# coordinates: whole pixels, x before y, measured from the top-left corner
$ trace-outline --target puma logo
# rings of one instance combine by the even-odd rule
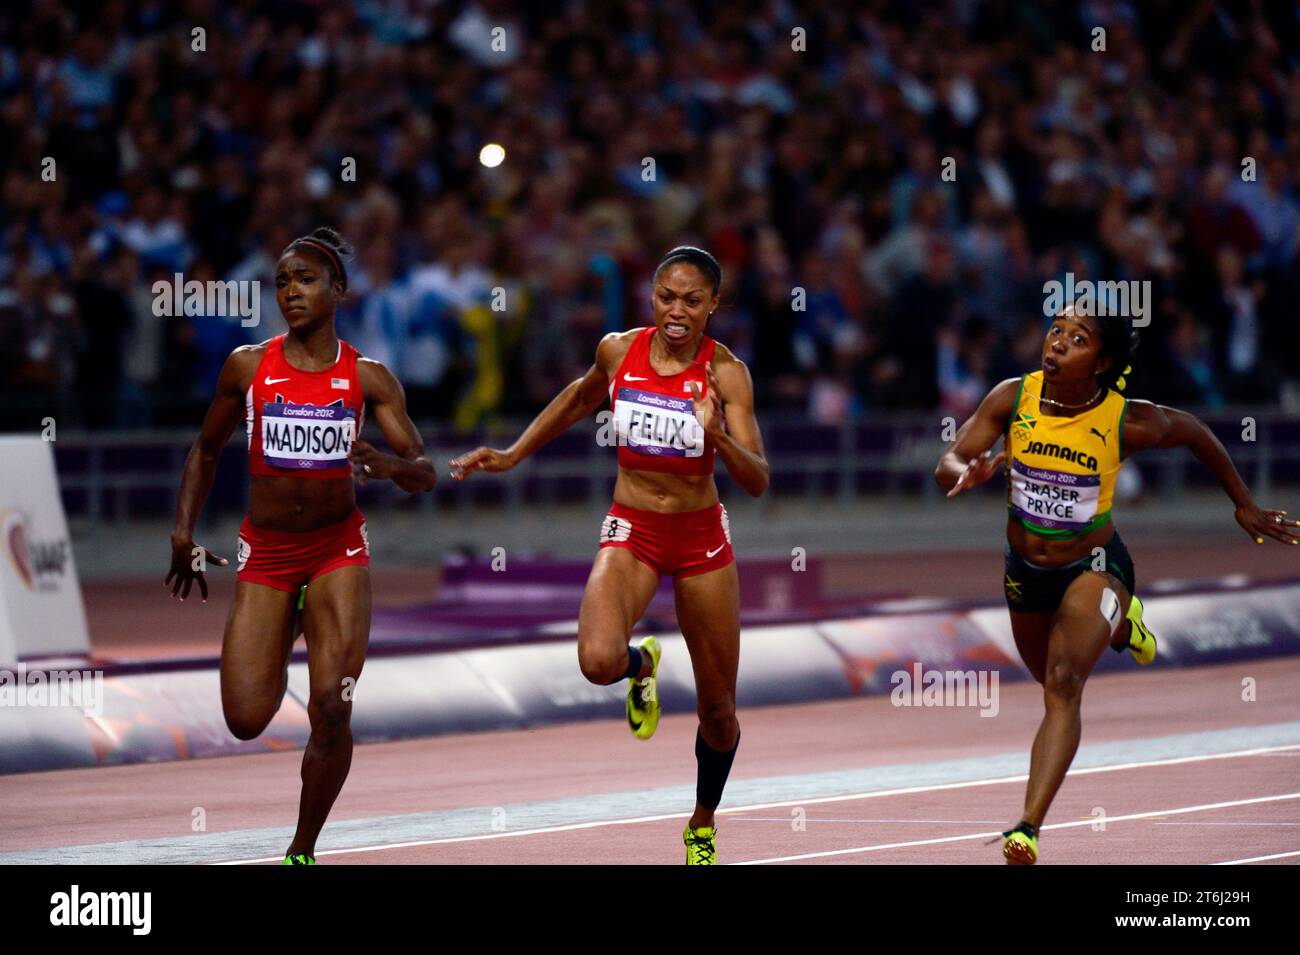
[[[1090,428],[1090,432],[1100,437],[1104,446],[1106,443],[1106,438],[1109,433],[1111,429],[1107,429],[1107,432],[1104,434],[1099,431],[1095,428]]]

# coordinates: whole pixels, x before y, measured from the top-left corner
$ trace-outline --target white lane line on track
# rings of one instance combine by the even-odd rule
[[[1238,865],[1266,861],[1283,858],[1300,856],[1300,850],[1295,851],[1286,852],[1243,859],[1226,861],[1213,863],[1215,865]]]
[[[964,835],[825,851],[746,861],[736,865],[755,865],[813,859],[864,853],[889,849],[918,847],[979,839],[990,839],[1002,835],[1001,830]],[[1147,818],[1205,811],[1293,799],[1300,799],[1300,792],[1170,809],[1158,810],[1115,816],[1107,816],[1104,821],[1108,824]],[[1093,825],[1099,820],[1093,818],[1043,826],[1040,831],[1055,830]]]
[[[690,812],[674,812],[621,819],[603,820],[505,832],[420,840],[319,851],[317,857],[427,846],[502,839],[584,830],[607,826],[640,824],[689,817]],[[718,815],[739,813],[767,809],[821,804],[1022,782],[1028,781],[1027,774],[1011,776],[814,798],[755,804],[718,810]],[[1258,756],[1286,750],[1300,750],[1300,745],[1289,744],[1243,750],[1127,763],[1070,770],[1068,776],[1167,766],[1218,759]],[[237,865],[281,862],[281,856],[211,863],[217,865]],[[1095,818],[1078,822],[1058,825],[1092,825]],[[962,836],[936,840],[940,842],[979,836]],[[1108,822],[1121,817],[1107,817]],[[899,845],[927,844],[923,842]]]

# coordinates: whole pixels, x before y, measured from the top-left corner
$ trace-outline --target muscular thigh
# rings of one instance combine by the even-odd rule
[[[1064,664],[1081,677],[1087,677],[1112,638],[1112,621],[1121,622],[1131,598],[1126,586],[1114,575],[1102,572],[1089,571],[1079,574],[1070,585],[1053,619],[1053,627],[1048,647],[1047,668]]]
[[[235,598],[229,613],[223,638],[220,667],[223,702],[228,710],[262,706],[277,706],[284,691],[284,672],[294,639],[291,627],[297,595],[259,584],[241,581],[236,584]]]
[[[303,620],[307,647],[312,695],[342,691],[344,679],[356,680],[360,675],[368,645],[371,616],[371,584],[369,568],[362,566],[344,566],[312,580],[308,586]]]
[[[628,548],[609,546],[598,550],[585,588],[579,616],[579,647],[603,642],[626,645],[636,623],[644,613],[659,586],[659,574],[635,557]]]
[[[734,562],[726,566],[703,574],[675,579],[674,584],[677,618],[691,657],[700,704],[734,697],[739,659],[739,588],[737,567]]]

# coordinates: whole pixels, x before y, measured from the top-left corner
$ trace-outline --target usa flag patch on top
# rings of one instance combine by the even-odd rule
[[[350,380],[345,378],[331,378],[331,388],[338,390],[348,390],[350,386]]]

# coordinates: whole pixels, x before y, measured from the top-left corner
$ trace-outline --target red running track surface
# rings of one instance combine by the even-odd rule
[[[653,820],[553,826],[551,832],[492,831],[487,816],[495,806],[694,784],[694,720],[688,716],[666,716],[652,742],[635,741],[620,720],[360,746],[330,822],[481,807],[484,834],[403,848],[384,848],[383,832],[360,850],[332,853],[328,824],[319,845],[320,863],[681,863],[681,831],[691,805],[647,801],[628,817]],[[1279,863],[1300,863],[1300,744],[1261,753],[1073,773],[1062,787],[1039,842],[1044,863],[1211,863],[1287,853]],[[293,827],[301,753],[294,752],[0,777],[0,827],[6,852],[145,839],[207,836],[260,827]],[[840,863],[1001,863],[999,849],[981,839],[1019,818],[1023,780],[972,785],[969,781],[912,792],[746,808],[726,799],[718,822],[722,862],[782,860]],[[917,767],[957,759],[1027,752],[1041,714],[1041,690],[1031,683],[1002,684],[998,717],[982,719],[976,710],[895,708],[886,697],[742,710],[743,739],[732,776],[735,781],[876,767]],[[1259,728],[1300,722],[1300,657],[1187,669],[1099,674],[1085,690],[1083,747],[1191,733]],[[195,807],[205,813],[207,834],[191,833]],[[272,842],[253,855],[270,860],[285,847]],[[1243,679],[1255,680],[1256,701],[1243,701]],[[125,855],[107,852],[103,861],[130,861]]]

